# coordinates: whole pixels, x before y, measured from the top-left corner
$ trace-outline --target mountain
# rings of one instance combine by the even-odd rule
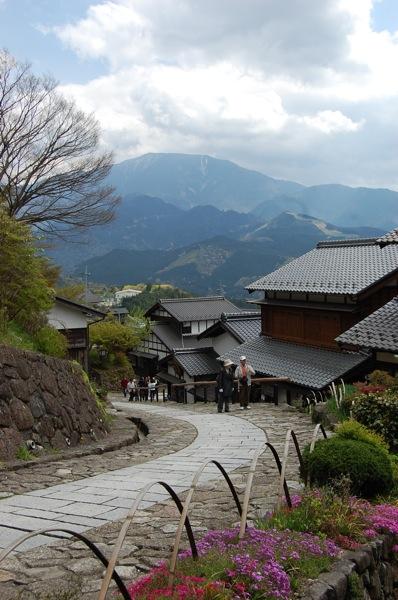
[[[380,230],[369,228],[341,229],[309,216],[286,213],[279,216],[263,227],[256,226],[240,240],[219,236],[182,247],[165,250],[155,250],[115,249],[104,255],[91,258],[77,267],[74,274],[79,275],[87,264],[92,280],[103,283],[121,285],[137,281],[149,283],[170,283],[180,288],[199,294],[212,294],[225,293],[233,297],[246,296],[244,286],[260,276],[277,268],[290,259],[312,248],[319,240],[353,237],[380,235]]]
[[[387,230],[391,229],[398,224],[398,193],[387,189],[355,188],[334,184],[327,184],[303,188],[294,194],[294,198],[298,205],[302,207],[301,213],[316,214],[319,218],[331,221],[341,226],[353,226],[371,223],[380,228]],[[265,200],[252,210],[252,214],[262,220],[266,220],[274,214],[275,206],[281,205],[285,206],[287,200],[293,200],[284,196],[273,198],[272,202]]]
[[[212,206],[198,206],[185,211],[156,197],[137,195],[124,197],[113,221],[105,226],[95,228],[84,234],[74,238],[73,243],[63,243],[61,248],[54,248],[49,252],[56,262],[68,270],[81,261],[82,253],[88,258],[110,252],[115,248],[124,249],[149,250],[178,248],[220,235],[238,239],[260,223],[254,215],[239,213],[231,210],[222,211]]]
[[[204,155],[172,154],[158,154],[152,153],[114,165],[108,180],[123,197],[132,194],[155,196],[186,210],[195,206],[212,205],[219,209],[243,212],[250,212],[261,221],[267,221],[284,211],[314,215],[343,227],[372,224],[386,230],[398,225],[398,193],[387,189],[353,188],[347,186],[332,184],[307,187],[294,182],[275,179],[261,173],[243,168],[227,160],[221,160]]]
[[[298,255],[307,251],[315,246],[320,240],[333,239],[377,237],[381,235],[382,230],[371,227],[340,227],[331,224],[321,219],[304,214],[299,214],[287,211],[282,213],[270,221],[255,228],[246,234],[242,239],[249,241],[260,241],[267,242],[272,241],[273,248],[277,251],[287,250],[291,254]]]
[[[199,294],[227,293],[231,295],[242,295],[244,284],[259,275],[259,269],[271,270],[282,261],[283,257],[273,251],[269,244],[253,242],[242,242],[221,236],[179,249],[141,251],[115,249],[103,256],[91,258],[85,262],[93,280],[101,283],[122,285],[132,281],[140,281],[148,283],[170,283],[175,286]],[[83,264],[76,268],[76,275],[82,272]]]
[[[108,180],[123,197],[129,194],[141,194],[159,197],[184,209],[199,205],[213,205],[220,209],[231,209],[241,212],[247,212],[264,200],[285,195],[290,196],[301,190],[302,186],[296,183],[274,179],[258,172],[245,169],[229,161],[216,159],[205,155],[173,154],[158,154],[152,153],[114,165]],[[298,208],[297,204],[285,208]]]

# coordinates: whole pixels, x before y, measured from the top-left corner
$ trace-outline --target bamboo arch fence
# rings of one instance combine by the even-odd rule
[[[224,467],[218,461],[210,459],[204,462],[195,473],[184,503],[170,485],[163,481],[155,481],[148,484],[140,491],[122,525],[111,556],[109,561],[100,550],[87,536],[69,529],[51,527],[27,533],[0,552],[0,564],[25,541],[39,535],[46,535],[58,533],[64,533],[84,543],[106,568],[97,600],[105,600],[112,578],[124,600],[131,600],[126,586],[115,569],[118,557],[129,528],[142,501],[150,490],[155,486],[160,486],[164,488],[174,502],[180,515],[172,552],[169,561],[169,585],[173,586],[182,533],[185,528],[193,558],[197,559],[198,553],[195,539],[189,519],[189,510],[192,499],[200,481],[200,477],[210,464],[215,465],[222,475],[227,484],[234,501],[240,522],[239,539],[243,538],[246,530],[249,506],[253,481],[259,458],[269,449],[278,469],[279,479],[277,506],[280,506],[284,495],[288,507],[292,506],[289,489],[285,478],[291,440],[293,440],[294,447],[300,466],[303,466],[302,453],[295,432],[290,428],[286,434],[282,462],[276,448],[267,440],[264,445],[259,448],[252,459],[247,476],[243,504],[240,501],[236,489]],[[314,429],[310,446],[310,452],[312,452],[317,438],[320,434],[327,439],[326,431],[321,424],[317,424]]]

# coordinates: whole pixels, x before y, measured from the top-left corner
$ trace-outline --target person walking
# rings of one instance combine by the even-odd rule
[[[131,377],[128,381],[126,388],[126,394],[130,395],[129,396],[129,401],[133,401],[134,397],[135,382]]]
[[[251,382],[251,378],[255,373],[255,372],[252,366],[246,362],[246,356],[240,356],[240,363],[235,371],[235,378],[238,379],[238,388],[239,394],[240,410],[250,409],[249,402],[250,398]]]
[[[145,380],[143,376],[141,376],[138,383],[139,391],[139,397],[140,401],[144,401],[145,399],[145,392],[144,388],[145,384]]]
[[[127,377],[124,377],[121,381],[120,383],[121,387],[124,397],[128,396],[127,395],[127,387],[129,380]]]
[[[224,412],[229,412],[229,409],[232,398],[234,382],[234,374],[232,368],[233,362],[228,359],[224,361],[222,369],[217,377],[218,409],[218,413],[222,413],[224,407]]]
[[[152,402],[155,400],[156,392],[157,380],[153,377],[151,377],[148,383],[148,388],[150,399],[151,403]]]

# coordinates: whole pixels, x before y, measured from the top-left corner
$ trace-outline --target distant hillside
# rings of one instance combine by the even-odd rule
[[[179,249],[142,251],[132,250],[114,250],[103,256],[92,258],[86,261],[92,279],[101,283],[122,285],[130,280],[141,280],[151,283],[167,282],[179,288],[202,294],[225,293],[242,295],[244,282],[262,274],[262,269],[271,270],[284,258],[274,252],[269,244],[253,242],[242,242],[222,237],[219,237]],[[83,264],[76,268],[76,273],[82,272]]]
[[[124,198],[113,221],[105,226],[95,228],[75,238],[73,243],[63,243],[59,248],[55,247],[49,251],[54,260],[68,271],[73,270],[74,266],[82,261],[82,255],[88,258],[104,254],[116,248],[146,250],[179,248],[220,235],[238,239],[261,223],[254,215],[239,213],[235,211],[222,211],[212,206],[198,206],[188,210],[183,210],[158,198],[147,196],[130,196]]]
[[[338,239],[368,237],[378,237],[383,230],[371,227],[340,227],[331,224],[323,220],[308,215],[289,212],[284,212],[265,224],[255,228],[246,234],[243,239],[248,241],[267,242],[271,241],[274,249],[281,252],[285,249],[291,256],[303,253],[314,247],[319,241],[327,239]]]
[[[284,213],[263,227],[256,227],[241,240],[219,236],[180,248],[141,251],[124,249],[116,249],[102,256],[92,258],[76,268],[76,274],[82,272],[86,263],[93,280],[101,283],[122,285],[132,281],[144,281],[148,283],[168,282],[179,288],[202,294],[224,293],[232,297],[246,296],[244,286],[259,277],[273,270],[292,258],[309,250],[320,240],[365,236],[380,235],[380,230],[369,228],[341,229],[309,216]]]
[[[130,194],[142,194],[156,196],[185,209],[200,205],[212,205],[220,209],[232,209],[241,212],[249,211],[263,200],[286,194],[290,195],[299,191],[302,186],[296,183],[274,179],[258,172],[245,169],[229,161],[216,159],[205,155],[173,154],[158,154],[152,153],[114,165],[110,178],[110,183],[115,186],[119,193],[124,196]],[[288,208],[298,208],[296,204]]]
[[[367,225],[371,222],[374,226],[387,230],[398,225],[398,193],[390,190],[365,188],[353,188],[341,185],[322,185],[307,187],[291,181],[278,180],[258,172],[245,169],[229,161],[221,160],[204,155],[172,154],[158,154],[152,153],[114,165],[109,180],[123,197],[132,194],[155,196],[186,210],[195,206],[212,205],[220,209],[231,209],[241,212],[252,212],[256,217],[264,222],[285,211],[315,215],[343,227]]]
[[[353,188],[340,185],[320,185],[301,189],[295,195],[295,200],[302,208],[302,212],[318,215],[317,217],[346,227],[373,223],[375,227],[387,230],[391,229],[398,224],[398,193],[387,189]],[[271,201],[266,200],[259,204],[251,213],[261,220],[266,220],[274,215],[275,206],[284,204],[292,199],[282,196]]]

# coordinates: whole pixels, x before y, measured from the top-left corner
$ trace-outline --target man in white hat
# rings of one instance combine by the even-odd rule
[[[252,366],[246,362],[246,356],[241,355],[240,359],[240,363],[235,371],[235,378],[238,379],[238,388],[239,394],[240,410],[250,409],[249,402],[250,396],[251,382],[251,378],[255,373],[255,372]]]
[[[218,410],[218,413],[221,413],[224,407],[225,412],[229,412],[229,408],[232,398],[234,382],[234,376],[232,368],[231,368],[233,364],[231,360],[228,359],[224,361],[222,369],[217,377]]]

